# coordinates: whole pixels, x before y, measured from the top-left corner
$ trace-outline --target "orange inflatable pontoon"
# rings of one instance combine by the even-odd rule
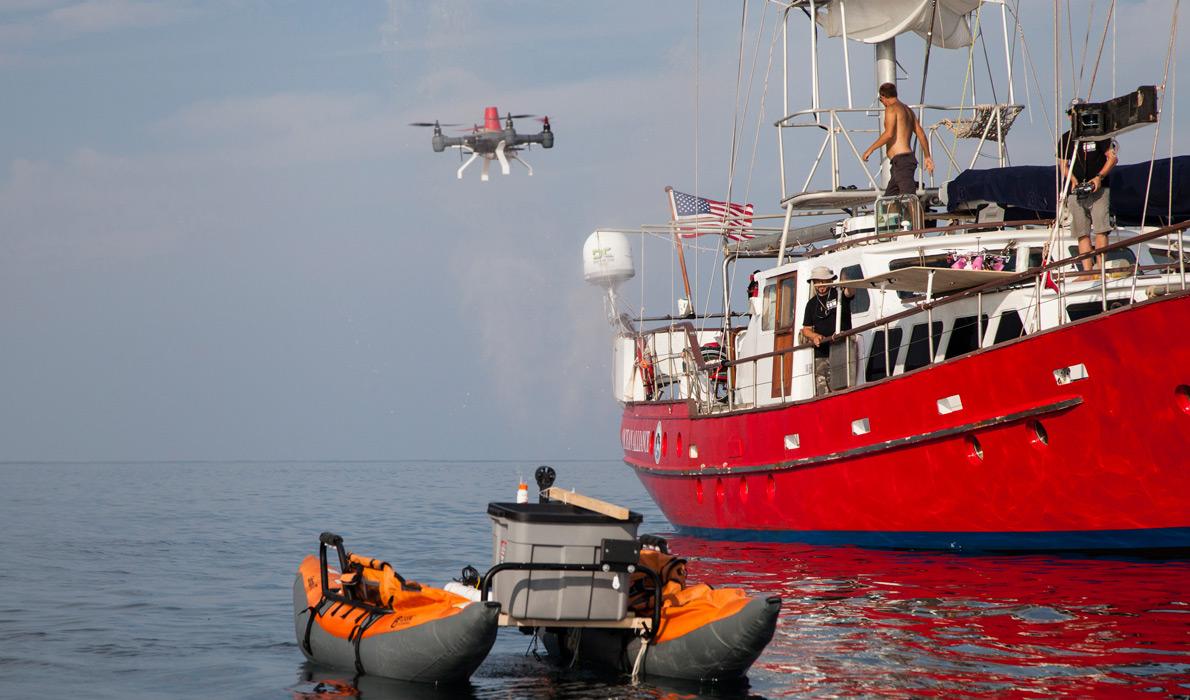
[[[321,533],[318,557],[309,556],[301,563],[294,587],[295,635],[304,654],[313,661],[361,674],[369,674],[402,680],[445,683],[466,681],[484,659],[496,639],[499,604],[473,601],[453,593],[407,581],[387,562],[346,552],[341,537],[332,533]],[[338,553],[339,569],[330,568],[327,559],[328,547]]]

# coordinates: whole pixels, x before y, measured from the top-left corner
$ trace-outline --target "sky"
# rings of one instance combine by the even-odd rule
[[[731,191],[766,213],[777,213],[780,194],[773,122],[781,116],[780,46],[773,48],[774,6],[762,2],[614,1],[594,3],[379,0],[333,3],[233,0],[0,0],[0,89],[4,104],[0,144],[0,390],[0,460],[617,459],[619,406],[610,396],[610,343],[601,294],[582,281],[580,252],[584,238],[598,227],[631,228],[668,219],[664,186],[724,198],[734,123],[739,139]],[[558,145],[525,154],[535,170],[479,181],[477,166],[459,181],[457,154],[431,152],[429,131],[408,126],[415,121],[478,122],[489,104],[505,111],[550,115]],[[1110,33],[1092,98],[1111,98],[1111,73],[1121,93],[1162,80],[1173,0],[1121,2],[1113,64]],[[1053,5],[1027,1],[1021,9],[1036,81],[1017,98],[1028,106],[1010,141],[1016,164],[1045,163],[1052,151]],[[1083,43],[1095,54],[1109,2],[1076,3],[1062,29],[1063,93],[1090,83]],[[949,51],[931,55],[927,102],[955,102],[966,73],[967,52]],[[656,276],[646,292],[676,298],[672,257],[663,243],[636,255]],[[912,35],[899,40],[903,96],[917,97],[924,42]],[[853,98],[860,107],[874,104],[870,47],[852,44]],[[824,38],[824,99],[842,100],[841,43]],[[712,296],[715,253],[691,251],[697,300]],[[790,180],[799,187],[818,141],[787,141]],[[1123,163],[1147,159],[1154,133],[1149,129],[1121,138]],[[790,66],[800,72],[808,64],[807,22],[793,18]],[[1175,93],[1164,103],[1177,153],[1188,152],[1175,105]],[[982,51],[1003,64],[997,6]],[[801,72],[790,84],[790,109],[808,107],[808,79]],[[746,25],[742,79],[737,82],[741,20]]]

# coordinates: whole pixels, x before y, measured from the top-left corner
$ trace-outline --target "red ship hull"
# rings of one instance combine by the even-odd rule
[[[1017,550],[1190,548],[1190,294],[1182,292],[1107,313],[875,383],[809,401],[717,415],[695,415],[687,402],[627,404],[621,423],[625,458],[671,523],[686,532],[721,538],[787,540],[889,547]],[[962,407],[944,412],[938,401],[956,396]],[[1056,378],[1062,368],[1074,368],[1067,382]]]

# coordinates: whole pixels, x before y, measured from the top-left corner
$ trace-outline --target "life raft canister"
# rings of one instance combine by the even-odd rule
[[[727,361],[726,353],[718,342],[712,341],[701,346],[700,351],[703,362],[707,367],[707,375],[710,380],[714,382],[726,382],[727,378],[727,369],[721,365]]]
[[[728,359],[725,350],[718,342],[712,341],[700,346],[701,359],[706,368],[706,374],[712,393],[716,400],[722,402],[727,400],[728,388],[728,369],[723,365]]]

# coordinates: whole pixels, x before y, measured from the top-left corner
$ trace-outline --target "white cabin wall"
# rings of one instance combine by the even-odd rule
[[[754,404],[756,400],[755,379],[756,375],[754,365],[756,363],[749,362],[734,366],[734,379],[735,403],[749,405]],[[735,338],[735,358],[743,358],[755,355],[760,352],[756,347],[756,338],[759,332],[760,324],[760,316],[759,309],[755,309],[751,317],[748,327],[738,333]]]
[[[634,339],[628,336],[618,335],[613,342],[612,383],[612,390],[614,398],[621,402],[644,401],[645,397],[644,387],[640,375],[636,370],[635,343]]]

